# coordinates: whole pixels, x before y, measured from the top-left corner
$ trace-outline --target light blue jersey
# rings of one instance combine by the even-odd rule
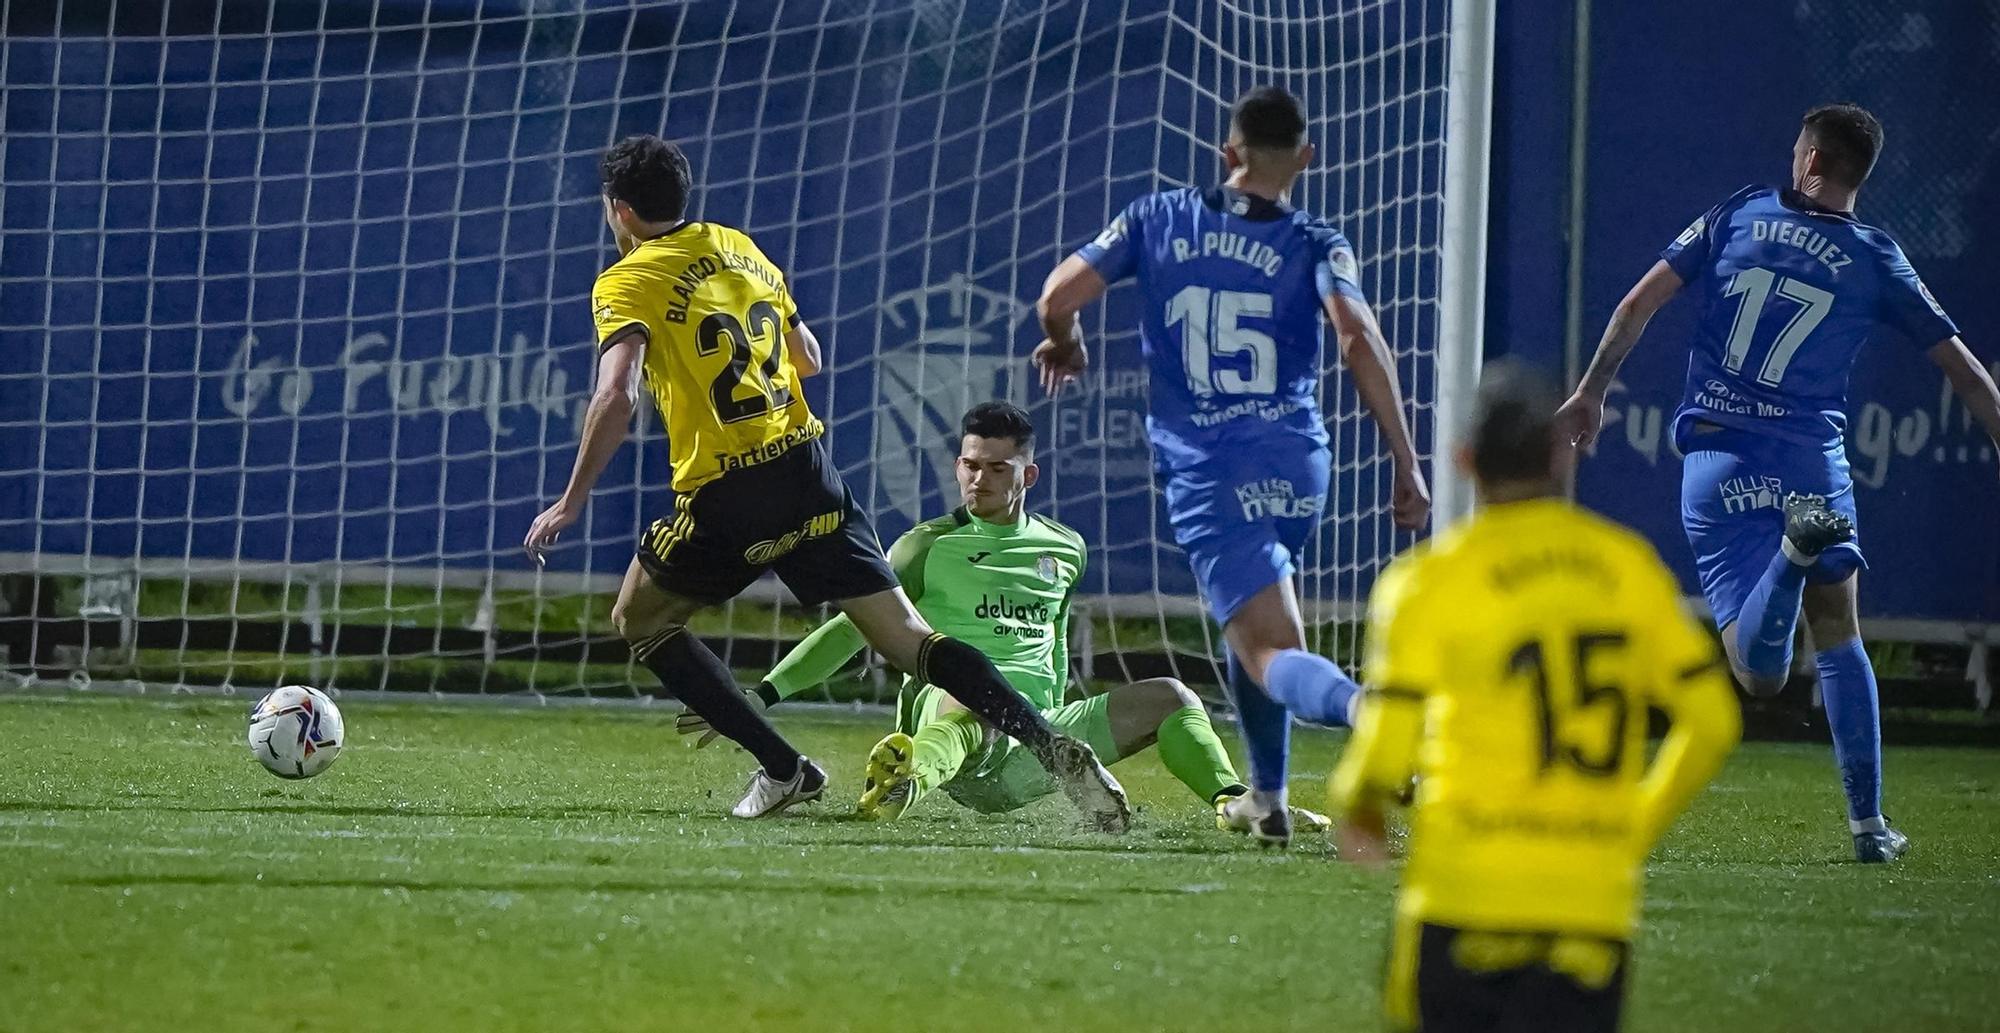
[[[1842,450],[1849,375],[1860,347],[1882,337],[1908,347],[1924,350],[1956,334],[1957,328],[1929,294],[1897,244],[1885,232],[1821,206],[1796,191],[1749,186],[1699,218],[1660,254],[1681,278],[1700,293],[1702,312],[1689,362],[1685,394],[1675,420],[1675,440],[1684,453],[1694,447],[1687,438],[1697,423],[1751,432],[1836,454]]]
[[[1322,519],[1330,477],[1327,437],[1316,398],[1323,355],[1323,298],[1339,293],[1363,301],[1353,249],[1340,233],[1310,215],[1253,195],[1218,187],[1157,192],[1132,202],[1097,239],[1077,252],[1111,284],[1135,276],[1143,296],[1141,334],[1149,375],[1148,427],[1176,541],[1187,552],[1208,608],[1222,624],[1259,591],[1294,572],[1297,554]]]
[[[1144,298],[1141,337],[1149,372],[1149,431],[1161,469],[1175,471],[1233,451],[1270,445],[1301,451],[1324,445],[1326,434],[1316,400],[1322,357],[1322,297],[1336,292],[1363,300],[1353,249],[1340,233],[1317,218],[1278,203],[1223,187],[1204,191],[1188,188],[1146,195],[1130,203],[1097,239],[1077,252],[1111,284],[1135,275]]]
[[[1685,457],[1682,498],[1683,517],[1706,599],[1720,625],[1733,623],[1780,545],[1783,496],[1793,491],[1820,496],[1851,521],[1857,519],[1844,443],[1849,375],[1860,348],[1878,338],[1903,347],[1926,349],[1958,333],[1889,235],[1791,190],[1748,186],[1696,220],[1660,255],[1699,294],[1702,310],[1690,356],[1685,394],[1675,420],[1675,443]],[[1811,567],[1813,581],[1838,582],[1866,565],[1857,537],[1820,555]]]

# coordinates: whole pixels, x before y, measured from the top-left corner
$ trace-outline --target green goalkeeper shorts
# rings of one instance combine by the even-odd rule
[[[1015,740],[989,732],[987,744],[967,757],[958,774],[942,786],[943,791],[961,805],[980,813],[1000,813],[1018,809],[1060,790],[1058,783],[1041,765],[1030,750]],[[1108,717],[1109,694],[1100,694],[1042,712],[1057,730],[1089,744],[1107,766],[1120,758]],[[926,686],[912,699],[906,695],[899,707],[898,729],[910,735],[935,718],[946,694],[934,686]]]

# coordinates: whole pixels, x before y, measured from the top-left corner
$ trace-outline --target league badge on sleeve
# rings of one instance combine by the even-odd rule
[[[1327,258],[1332,271],[1337,278],[1352,283],[1359,283],[1358,263],[1353,251],[1343,247],[1333,250]]]
[[[1935,298],[1921,278],[1916,278],[1916,286],[1921,296],[1929,305],[1935,314],[1941,317],[1946,315],[1941,305]]]
[[[1093,242],[1094,246],[1103,249],[1110,249],[1124,240],[1128,234],[1127,218],[1122,214],[1115,218],[1099,235]]]
[[[1696,218],[1674,241],[1676,247],[1687,247],[1702,235],[1705,229],[1705,215]]]

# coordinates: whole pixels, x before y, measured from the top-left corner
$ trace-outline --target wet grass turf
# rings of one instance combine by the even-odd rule
[[[835,776],[828,799],[769,823],[724,820],[749,765],[740,752],[682,748],[664,708],[516,710],[345,700],[350,746],[326,777],[284,784],[257,768],[241,744],[244,706],[235,702],[0,697],[0,1032],[94,1030],[824,1030],[1373,1029],[1393,876],[1337,866],[1316,843],[1277,856],[1215,832],[1203,808],[1146,755],[1118,766],[1141,812],[1134,834],[1114,841],[1076,830],[1060,797],[1011,816],[978,817],[936,797],[892,827],[848,820],[863,757],[885,717],[781,716],[782,725]],[[1748,745],[1656,855],[1628,1030],[1840,1029],[1879,1018],[1922,1030],[2000,1029],[2000,754],[1967,750],[1891,749],[1890,809],[1917,844],[1906,863],[1885,871],[1850,863],[1831,760],[1824,746]],[[1294,759],[1299,802],[1315,801],[1341,737],[1303,732]]]

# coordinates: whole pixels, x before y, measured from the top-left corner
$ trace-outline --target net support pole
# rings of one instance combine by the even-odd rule
[[[1492,131],[1492,95],[1495,0],[1454,0],[1451,8],[1441,248],[1439,337],[1436,349],[1436,397],[1433,476],[1433,532],[1441,530],[1472,512],[1473,486],[1453,469],[1449,459],[1451,442],[1469,414],[1483,356],[1488,200],[1488,171]]]

